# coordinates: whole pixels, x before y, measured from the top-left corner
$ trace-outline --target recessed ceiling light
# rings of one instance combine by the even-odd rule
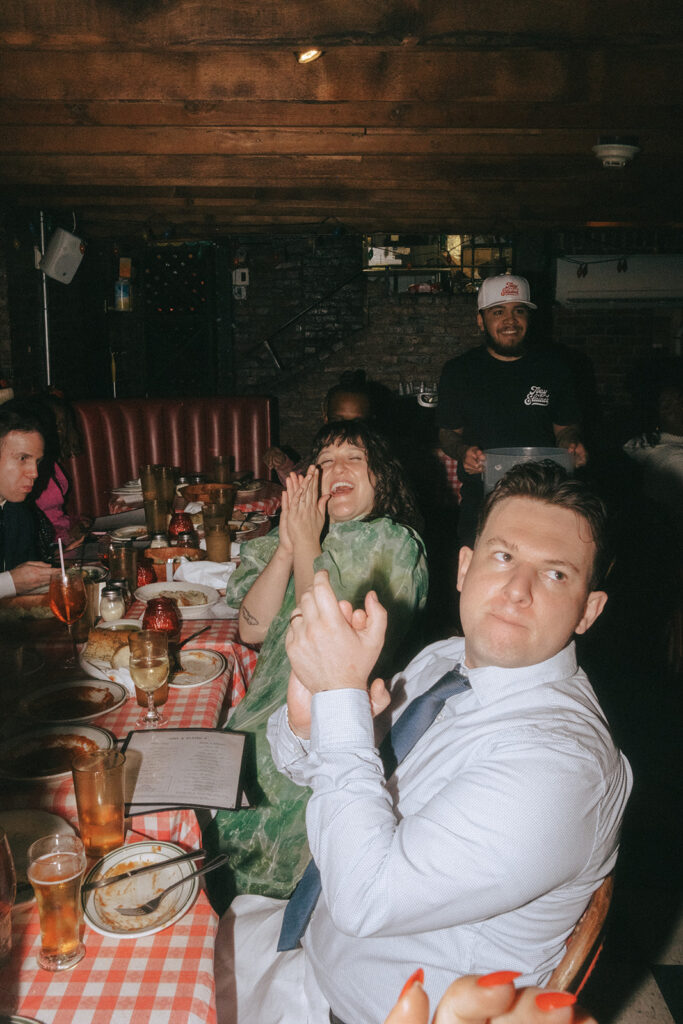
[[[309,63],[316,60],[322,56],[322,50],[315,48],[310,48],[304,51],[303,51],[297,55],[297,61],[301,64]]]

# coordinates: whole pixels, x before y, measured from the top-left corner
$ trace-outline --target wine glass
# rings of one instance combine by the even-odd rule
[[[8,957],[11,950],[12,927],[11,918],[11,911],[16,897],[16,878],[12,855],[10,850],[7,835],[0,826],[0,965]]]
[[[77,649],[72,627],[84,614],[87,606],[87,595],[82,572],[78,569],[71,568],[62,573],[55,573],[50,580],[49,591],[49,601],[52,612],[63,622],[67,624],[68,631],[72,646],[72,651],[65,663],[66,667],[74,667],[77,663]]]
[[[144,629],[132,634],[129,639],[130,657],[129,670],[135,686],[146,693],[148,705],[147,710],[136,722],[136,727],[151,729],[156,728],[166,722],[155,705],[153,694],[165,683],[169,673],[168,636],[165,632]]]

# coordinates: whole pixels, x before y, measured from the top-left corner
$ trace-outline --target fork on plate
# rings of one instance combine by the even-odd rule
[[[173,890],[191,879],[205,874],[217,868],[227,862],[229,854],[221,854],[198,869],[186,875],[143,904],[137,907],[117,907],[115,911],[124,916],[143,916],[154,912],[158,907],[163,899]]]

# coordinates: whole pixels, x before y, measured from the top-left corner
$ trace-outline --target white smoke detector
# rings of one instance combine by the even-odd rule
[[[621,168],[627,165],[640,150],[638,146],[630,143],[615,141],[601,141],[591,148],[604,167],[608,167]]]

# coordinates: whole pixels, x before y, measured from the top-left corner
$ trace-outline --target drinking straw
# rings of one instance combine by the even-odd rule
[[[58,544],[61,566],[61,572],[63,581],[67,581],[67,576],[65,568],[63,549],[62,542],[61,538],[58,538]]]

